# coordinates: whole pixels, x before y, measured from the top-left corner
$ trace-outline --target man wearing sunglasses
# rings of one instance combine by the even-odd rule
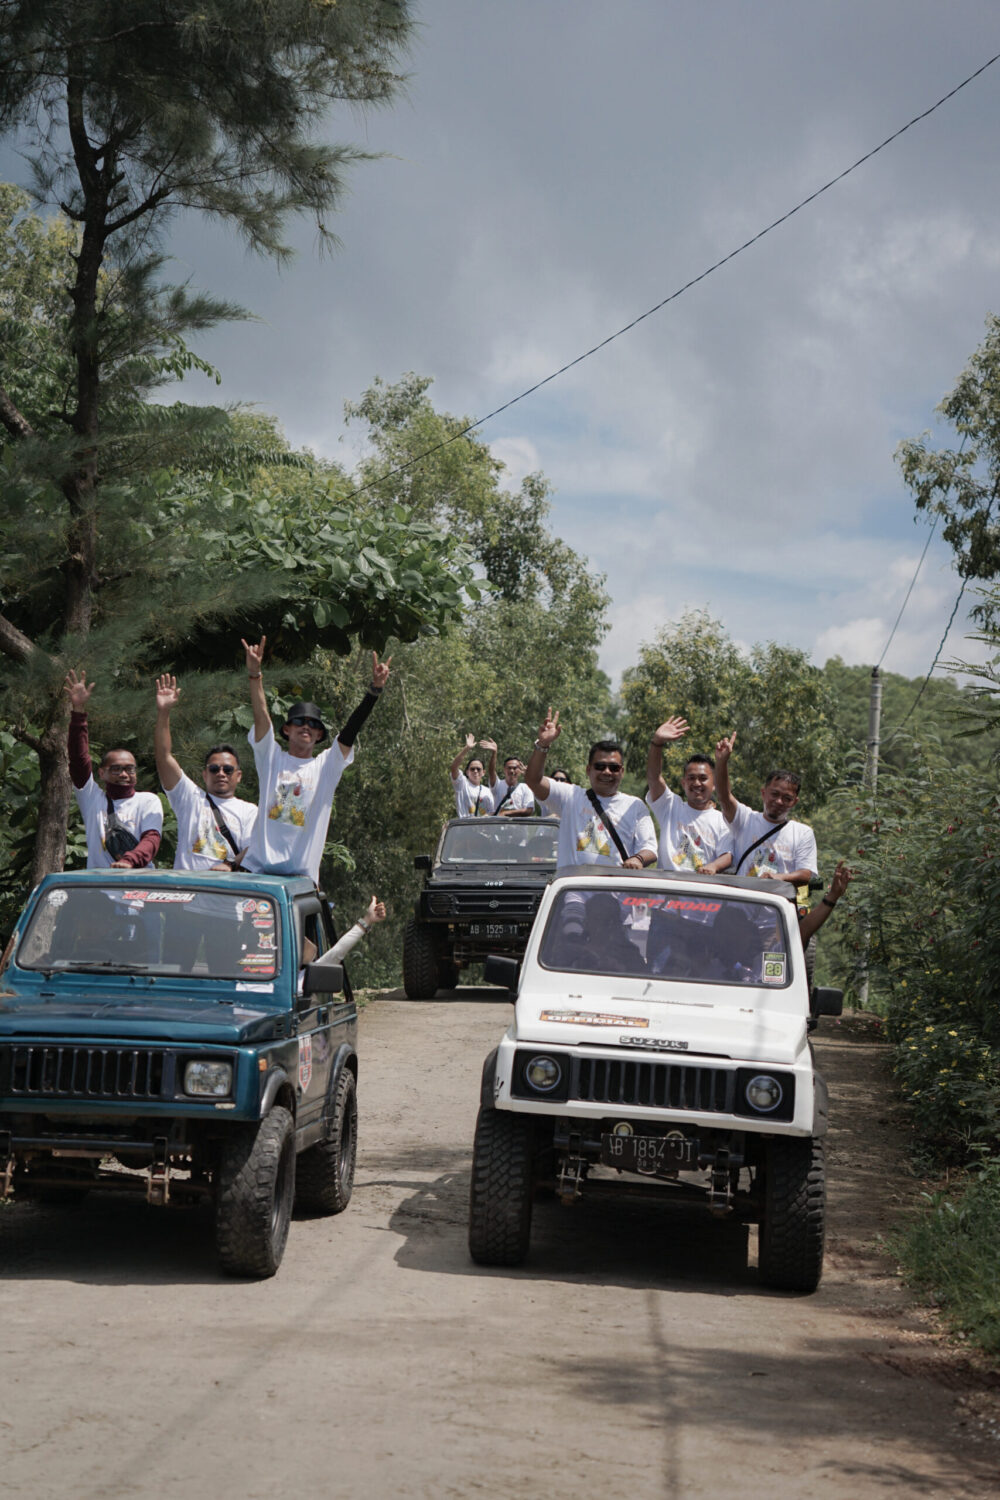
[[[539,731],[526,771],[526,783],[538,801],[553,809],[560,820],[557,865],[604,864],[636,869],[652,867],[656,862],[656,838],[652,819],[641,799],[621,792],[620,787],[624,770],[622,749],[615,741],[600,740],[591,747],[587,766],[588,788],[546,777],[545,758],[560,732],[559,715],[550,709]]]
[[[133,753],[125,749],[106,750],[95,779],[90,756],[87,705],[95,685],[86,683],[85,674],[69,670],[64,684],[71,708],[68,736],[69,765],[75,796],[86,826],[87,868],[152,868],[161,840],[163,813],[160,800],[154,793],[136,791],[137,767]]]
[[[314,756],[314,750],[329,735],[317,705],[302,701],[292,704],[280,732],[288,748],[282,748],[276,740],[262,683],[262,667],[266,636],[256,646],[243,640],[254,722],[248,738],[253,750],[260,788],[259,813],[243,865],[246,870],[284,874],[306,874],[318,885],[321,861],[336,787],[346,766],[352,762],[358,732],[374,708],[388,680],[391,657],[380,663],[376,652],[372,653],[372,681],[361,703],[349,717],[333,745]]]
[[[235,796],[242,774],[236,752],[228,743],[215,746],[206,754],[202,774],[204,790],[188,777],[173,754],[170,721],[171,710],[179,703],[180,691],[175,677],[165,674],[156,681],[156,722],[154,736],[155,759],[160,781],[177,821],[177,844],[173,868],[191,870],[234,867],[246,850],[257,814],[257,805]]]

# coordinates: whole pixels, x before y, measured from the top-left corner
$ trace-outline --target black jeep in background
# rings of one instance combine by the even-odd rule
[[[555,873],[559,825],[557,819],[482,817],[451,820],[444,828],[434,859],[425,854],[414,858],[415,869],[426,872],[425,884],[404,934],[403,970],[405,991],[409,999],[431,999],[439,989],[454,989],[463,966],[483,960],[490,952],[521,958],[542,893]]]

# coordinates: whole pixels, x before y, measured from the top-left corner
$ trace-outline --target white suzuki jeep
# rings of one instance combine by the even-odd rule
[[[561,871],[542,899],[522,965],[512,958],[488,958],[486,979],[517,991],[514,1021],[484,1067],[472,1173],[469,1242],[473,1259],[487,1265],[519,1265],[528,1251],[533,1198],[538,1188],[550,1188],[567,1204],[598,1185],[626,1182],[633,1194],[641,1183],[670,1201],[699,1199],[712,1214],[759,1224],[759,1278],[770,1287],[806,1292],[816,1289],[822,1269],[825,1205],[823,1138],[827,1127],[827,1089],[815,1068],[808,1033],[817,1016],[841,1014],[841,991],[808,989],[793,888],[781,881],[587,866]]]

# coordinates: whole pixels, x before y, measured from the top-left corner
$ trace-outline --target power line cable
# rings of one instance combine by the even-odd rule
[[[944,633],[938,646],[936,654],[911,706],[904,717],[891,733],[885,743],[885,749],[889,746],[911,717],[919,702],[937,665],[969,580],[964,578],[952,610]]]
[[[915,116],[873,148],[747,240],[634,319],[559,368],[483,416],[472,421],[450,436],[433,445],[406,462],[387,471],[349,493],[344,499],[349,500],[388,480],[408,471],[427,458],[495,418],[600,351],[687,292],[765,237],[873,158],[914,126],[926,119],[980,76],[1000,59],[998,52],[928,108]]]
[[[935,515],[928,537],[894,624],[876,667],[881,667],[897,630],[913,590],[937,526],[939,516]]]

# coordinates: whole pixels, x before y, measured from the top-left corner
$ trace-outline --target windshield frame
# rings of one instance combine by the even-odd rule
[[[660,984],[723,988],[743,993],[753,988],[780,994],[787,993],[797,977],[799,962],[791,930],[782,914],[789,903],[780,897],[759,900],[745,899],[742,894],[731,890],[682,892],[637,884],[616,884],[606,881],[599,886],[564,886],[553,893],[537,938],[535,961],[543,973],[571,975],[574,981],[598,978],[619,981],[637,980]],[[620,909],[630,906],[634,910],[647,906],[651,919],[656,912],[675,912],[680,922],[690,922],[692,930],[684,935],[690,940],[697,936],[697,925],[707,926],[707,908],[728,906],[739,912],[744,922],[758,911],[767,912],[776,920],[784,937],[784,950],[765,948],[762,940],[758,952],[761,977],[732,979],[723,974],[655,972],[646,966],[648,936],[641,946],[634,943],[622,921],[621,935],[640,957],[633,972],[624,972],[621,965],[576,967],[556,960],[555,946],[564,936],[568,907],[601,895],[617,898]],[[772,969],[768,978],[762,977],[765,963]],[[631,961],[631,956],[623,946],[618,950]],[[704,919],[697,923],[699,909]],[[690,963],[690,945],[686,956]]]
[[[20,972],[46,976],[76,975],[90,979],[134,976],[164,981],[235,986],[260,991],[275,984],[282,974],[284,932],[280,902],[272,892],[250,892],[243,886],[174,881],[169,884],[143,878],[128,882],[52,882],[39,891],[18,934],[11,961]],[[53,954],[53,939],[59,937],[59,913],[69,904],[72,921],[65,936],[68,952]],[[203,917],[200,928],[186,933],[169,913],[187,908]],[[230,963],[229,956],[237,952],[234,941],[245,921],[247,934],[258,933],[254,943],[243,943],[241,959]],[[91,923],[103,914],[100,899],[107,901],[109,922],[92,936],[85,929],[89,912]],[[221,903],[220,913],[240,905],[225,922],[213,920],[212,903]],[[33,941],[47,944],[37,955],[29,953]],[[211,965],[209,944],[214,937],[217,961]],[[40,923],[52,922],[47,938],[39,933]],[[176,957],[165,958],[174,943]],[[226,952],[226,961],[219,961],[220,950]]]
[[[488,818],[450,820],[442,832],[435,858],[435,867],[462,868],[477,865],[504,865],[526,870],[556,869],[558,860],[558,840],[559,826],[558,821],[538,818],[518,819],[496,817]],[[465,842],[464,836],[468,835],[468,848],[474,848],[473,840],[483,841],[484,851],[487,847],[483,836],[491,833],[512,840],[519,836],[524,842],[505,851],[495,847],[489,857],[465,856],[456,857],[447,852],[450,840]],[[519,859],[515,857],[519,848],[523,853],[530,841],[540,837],[551,838],[552,846],[551,858],[539,859]]]

